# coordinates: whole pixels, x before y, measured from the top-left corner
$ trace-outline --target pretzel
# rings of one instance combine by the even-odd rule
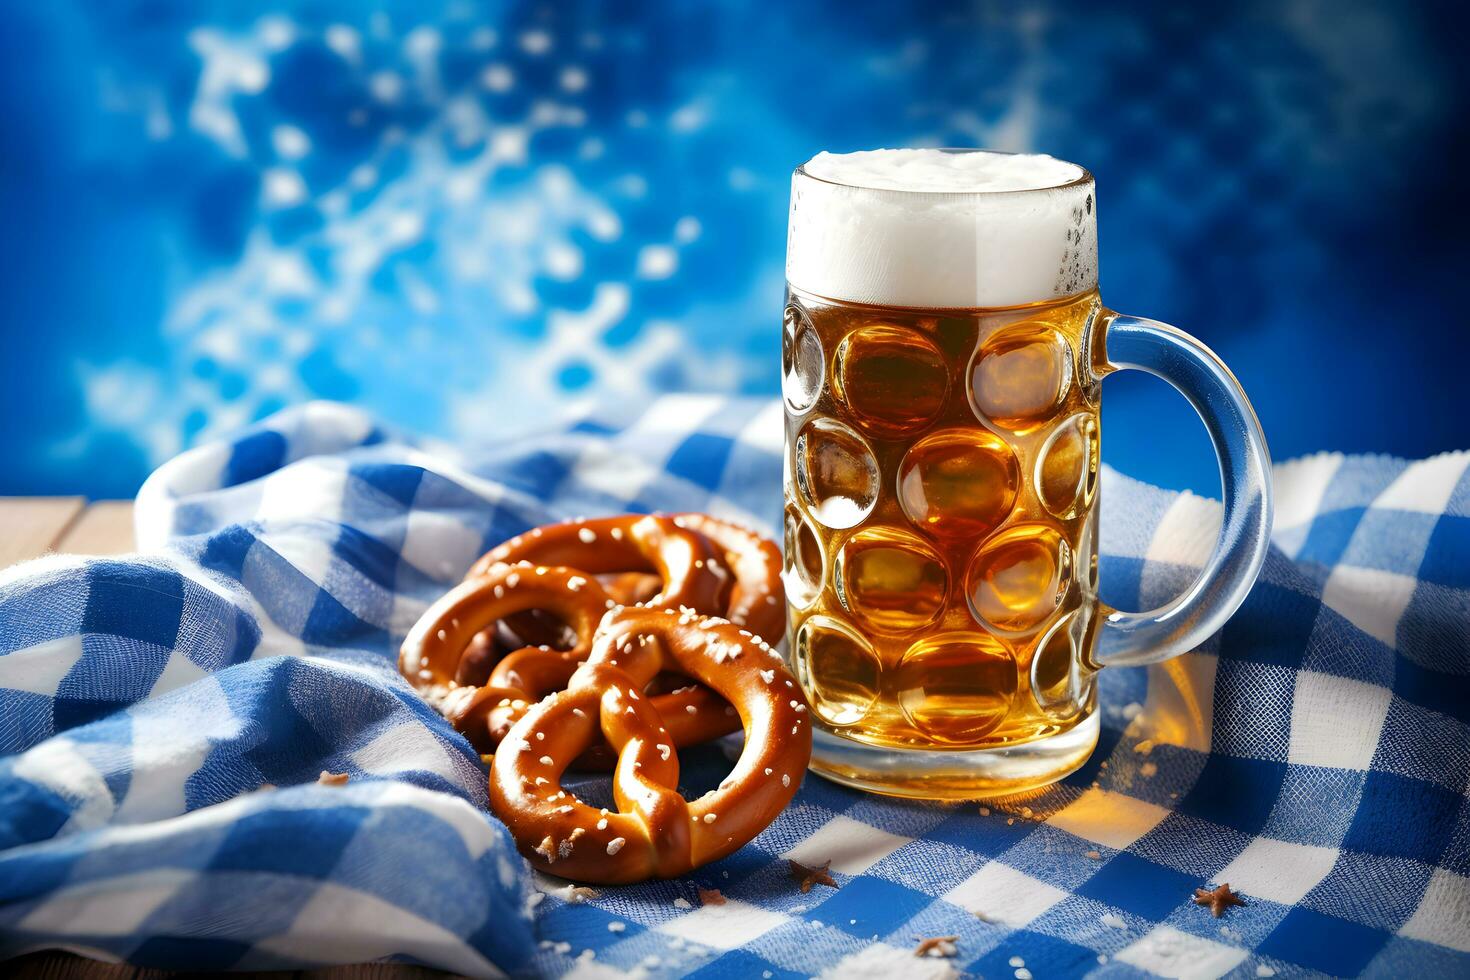
[[[506,541],[477,561],[468,574],[472,577],[501,562],[527,561],[577,567],[595,575],[618,603],[691,608],[703,614],[723,614],[770,642],[779,642],[785,623],[780,554],[775,545],[741,527],[700,514],[689,513],[671,517],[629,515],[543,526]],[[569,646],[557,624],[537,613],[523,612],[500,624],[500,632],[529,645]],[[707,739],[736,731],[735,715],[722,710],[703,710],[719,700],[706,693],[694,700]],[[606,768],[612,757],[600,748],[592,750],[581,762],[593,768]],[[471,662],[491,659],[491,637],[484,637],[472,649]],[[728,569],[735,569],[733,586]]]
[[[480,558],[470,570],[468,578],[482,575],[495,565],[527,561],[537,565],[566,566],[594,576],[632,571],[657,573],[664,586],[648,603],[652,605],[710,610],[718,609],[729,578],[705,536],[680,527],[668,517],[626,515],[617,517],[573,521],[536,528],[501,544]]]
[[[737,625],[745,627],[770,644],[778,644],[784,636],[786,619],[781,552],[773,542],[743,527],[700,513],[684,513],[673,516],[675,525],[703,534],[721,551],[725,567],[733,573],[734,579],[723,616]]]
[[[507,824],[518,846],[536,868],[575,880],[613,884],[680,875],[733,852],[763,830],[794,796],[811,755],[811,728],[803,696],[776,653],[761,639],[723,619],[701,618],[691,611],[614,608],[599,627],[592,652],[564,689],[530,708],[512,729],[492,763],[489,790],[491,809]],[[677,793],[679,764],[668,719],[653,700],[636,693],[665,668],[690,676],[718,692],[737,708],[746,733],[743,750],[729,777],[715,790],[690,803]],[[560,777],[571,761],[604,736],[619,753],[612,785],[619,812],[587,806],[561,787]]]
[[[596,581],[576,569],[519,564],[494,566],[480,576],[465,581],[435,602],[410,631],[400,649],[399,668],[405,678],[483,753],[492,752],[531,703],[566,686],[579,664],[591,652],[596,625],[614,602]],[[478,636],[506,617],[530,609],[545,610],[566,623],[576,636],[576,643],[565,651],[537,645],[521,648],[500,659],[485,677],[484,649]],[[692,685],[653,698],[670,719],[671,735],[679,746],[693,745],[727,733],[739,724],[718,696],[704,688]],[[585,762],[594,767],[608,759],[593,752]]]

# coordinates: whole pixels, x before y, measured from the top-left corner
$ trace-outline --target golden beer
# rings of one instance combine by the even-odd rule
[[[1087,333],[1100,308],[1095,291],[1049,303],[999,309],[934,310],[841,303],[791,289],[784,317],[783,390],[786,403],[785,552],[792,660],[818,719],[847,738],[892,747],[990,748],[1063,733],[1093,709],[1093,674],[1084,655],[1095,627],[1098,451],[1098,386],[1086,361]]]

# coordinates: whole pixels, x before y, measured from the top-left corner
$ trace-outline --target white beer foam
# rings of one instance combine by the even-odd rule
[[[819,153],[793,175],[786,274],[793,287],[832,299],[873,304],[927,308],[1005,307],[1062,298],[1097,286],[1096,214],[1093,181],[1082,167],[1045,155],[923,149],[885,150],[841,154]]]

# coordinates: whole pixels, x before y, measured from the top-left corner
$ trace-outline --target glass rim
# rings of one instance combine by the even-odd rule
[[[1061,191],[1095,184],[1095,179],[1087,168],[1072,161],[1057,157],[1052,158],[1075,168],[1080,172],[1076,178],[1062,183],[1039,187],[1005,190],[926,190],[876,187],[833,180],[815,175],[806,170],[806,162],[794,168],[793,176],[836,187],[883,194],[959,198],[963,197],[990,198]],[[1036,154],[988,149],[981,147],[912,147],[911,149],[931,149],[939,152],[955,154],[980,153],[1015,156]]]

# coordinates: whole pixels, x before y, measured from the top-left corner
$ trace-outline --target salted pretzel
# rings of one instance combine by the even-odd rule
[[[794,796],[811,755],[811,726],[803,696],[778,656],[762,639],[728,621],[670,609],[614,608],[599,627],[590,657],[577,669],[567,688],[532,706],[511,730],[492,763],[489,795],[492,810],[506,823],[523,854],[539,869],[573,880],[615,884],[679,875],[733,852],[763,830]],[[746,731],[744,748],[729,777],[716,789],[693,801],[685,801],[677,790],[679,770],[671,721],[654,700],[637,694],[664,669],[686,674],[718,692],[736,708]],[[588,806],[561,787],[560,777],[571,761],[604,737],[619,754],[612,784],[618,812]]]
[[[781,555],[775,544],[738,525],[702,514],[686,513],[668,517],[634,515],[568,522],[537,528],[511,539],[484,555],[468,573],[472,577],[499,562],[524,560],[575,567],[594,574],[618,603],[691,608],[701,613],[723,615],[771,643],[779,642],[785,627],[784,593],[781,582]],[[533,645],[567,646],[564,628],[538,611],[519,614],[500,624],[500,634]],[[476,643],[467,661],[482,661],[494,658],[493,637],[484,634]],[[710,738],[736,730],[733,714],[709,713],[709,718],[729,718],[723,732],[709,724]],[[583,761],[601,766],[611,759],[596,749]],[[699,541],[689,541],[691,531]]]
[[[480,576],[465,581],[435,602],[410,631],[400,649],[399,668],[405,678],[483,753],[492,752],[530,704],[564,687],[592,649],[596,625],[615,603],[595,580],[577,569],[522,564],[493,566]],[[484,678],[484,669],[465,671],[463,662],[476,648],[477,636],[507,617],[529,609],[544,610],[564,622],[576,636],[576,644],[565,650],[530,645],[502,657]],[[653,698],[670,719],[671,736],[680,747],[728,734],[739,722],[719,697],[704,687],[690,685]],[[586,762],[596,767],[600,757],[594,752]]]

